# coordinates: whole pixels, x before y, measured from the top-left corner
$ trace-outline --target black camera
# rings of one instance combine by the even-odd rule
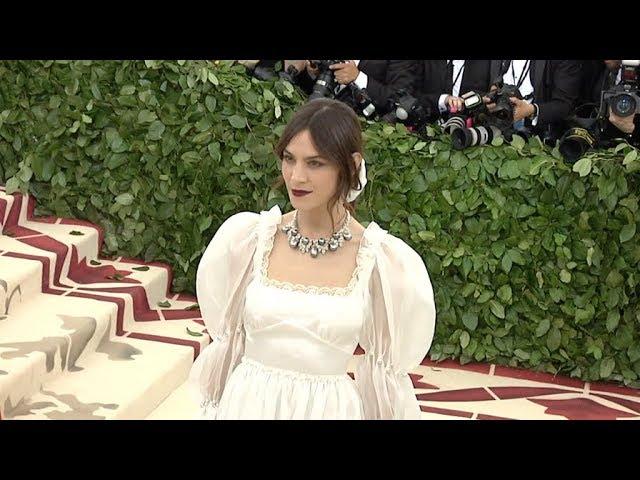
[[[626,117],[640,113],[640,98],[638,95],[638,72],[640,64],[640,60],[622,60],[622,72],[620,84],[615,86],[611,89],[603,92],[602,97],[603,101],[609,105],[613,113],[620,117]]]
[[[414,127],[419,130],[423,128],[432,118],[432,114],[430,106],[424,104],[417,98],[410,94],[405,89],[399,89],[389,101],[388,111],[390,110],[385,119],[389,121],[399,121],[405,125],[410,127]]]
[[[518,88],[514,85],[507,84],[503,84],[495,90],[488,93],[487,96],[491,102],[496,104],[495,108],[490,115],[496,119],[496,123],[502,124],[504,130],[508,129],[508,125],[512,125],[514,120],[513,114],[514,112],[514,108],[510,101],[510,97],[515,97],[519,99],[524,99]]]
[[[348,88],[350,88],[354,105],[354,109],[360,113],[368,119],[373,117],[376,111],[376,108],[373,102],[366,89],[362,89],[353,82],[348,85]]]
[[[344,63],[344,60],[310,60],[311,66],[318,69],[319,73],[314,85],[312,93],[309,96],[309,101],[321,98],[333,98],[336,85],[336,81],[334,76],[334,72],[329,68],[332,65],[339,63]]]

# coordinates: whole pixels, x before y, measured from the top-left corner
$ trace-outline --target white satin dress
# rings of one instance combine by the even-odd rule
[[[197,274],[197,294],[203,318],[213,341],[197,358],[191,373],[191,379],[203,407],[203,419],[418,419],[420,413],[408,371],[420,363],[430,347],[435,326],[435,308],[431,284],[422,259],[405,243],[387,233],[372,221],[366,229],[359,246],[355,269],[347,287],[339,288],[305,286],[272,280],[267,277],[269,257],[282,215],[277,206],[267,212],[236,214],[223,224],[203,255]],[[358,343],[365,351],[356,368],[355,381],[346,372]]]

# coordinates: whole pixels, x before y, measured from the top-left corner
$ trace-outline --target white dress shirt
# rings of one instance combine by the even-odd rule
[[[462,77],[464,73],[465,64],[465,60],[451,60],[447,62],[453,62],[453,76],[452,80],[454,81],[451,94],[447,93],[440,95],[438,103],[438,107],[441,113],[446,112],[448,108],[446,104],[446,98],[450,95],[455,96],[459,96],[461,87]]]
[[[503,76],[503,81],[505,84],[516,85],[520,84],[519,90],[527,103],[532,103],[533,98],[532,94],[534,89],[531,79],[530,71],[531,60],[511,60],[511,64]],[[532,125],[537,125],[538,115],[532,118]],[[521,78],[523,74],[525,78]]]

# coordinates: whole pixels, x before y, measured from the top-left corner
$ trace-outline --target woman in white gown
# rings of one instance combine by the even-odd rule
[[[363,190],[366,179],[360,124],[353,110],[339,101],[325,99],[309,102],[298,110],[285,129],[276,150],[281,162],[281,171],[294,211],[283,215],[277,206],[260,213],[244,212],[233,215],[222,224],[205,251],[198,268],[196,289],[201,312],[212,341],[195,361],[189,377],[201,403],[203,418],[228,419],[419,419],[420,411],[408,372],[420,364],[431,346],[435,323],[435,306],[431,283],[423,260],[413,249],[372,222],[365,228],[352,217],[355,197]],[[365,351],[355,367],[355,382],[346,372],[358,343]]]

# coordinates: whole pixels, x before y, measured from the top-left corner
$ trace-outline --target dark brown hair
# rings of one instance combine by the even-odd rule
[[[328,202],[328,211],[331,217],[333,228],[335,227],[332,211],[337,202],[346,197],[350,189],[362,189],[352,155],[357,152],[363,155],[362,132],[359,120],[353,109],[342,102],[330,99],[319,99],[308,102],[296,111],[286,126],[280,139],[275,148],[276,155],[282,160],[284,150],[295,136],[307,129],[320,156],[338,165],[339,169],[336,193]],[[355,212],[355,201],[349,203],[345,200],[343,204],[353,216]],[[277,189],[285,183],[281,175],[274,185]]]

